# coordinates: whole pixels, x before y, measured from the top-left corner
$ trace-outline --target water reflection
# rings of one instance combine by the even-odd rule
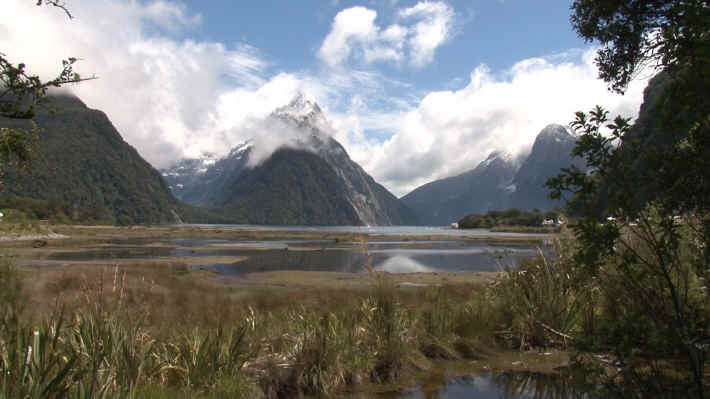
[[[531,235],[527,233],[501,232],[493,232],[487,229],[452,229],[448,226],[289,226],[267,225],[251,225],[184,224],[172,226],[179,228],[197,228],[211,230],[217,229],[221,230],[269,232],[307,232],[330,233],[349,233],[364,234],[374,236],[395,236],[399,235],[406,236],[445,236],[478,237],[484,236],[489,237],[526,237]],[[550,234],[534,234],[540,236],[550,236]]]
[[[226,240],[181,238],[158,241],[145,241],[144,247],[134,240],[128,245],[118,242],[77,251],[49,253],[46,258],[57,261],[81,261],[127,259],[172,258],[199,257],[208,259],[199,267],[230,275],[243,273],[286,270],[352,272],[360,272],[368,268],[393,273],[499,271],[504,267],[516,264],[521,259],[535,255],[537,245],[533,243],[518,246],[472,241],[441,240],[437,241],[374,241],[364,244],[326,240],[231,241]],[[209,262],[209,257],[239,257],[245,260],[231,264]]]
[[[391,273],[406,273],[429,272],[434,272],[437,270],[426,266],[406,256],[396,255],[386,260],[374,268],[378,271],[383,271]]]
[[[389,397],[405,399],[461,399],[465,398],[492,399],[587,399],[594,388],[584,383],[584,377],[565,372],[558,374],[546,374],[530,372],[502,372],[452,378],[445,378],[439,375],[427,380],[418,390],[397,394]]]

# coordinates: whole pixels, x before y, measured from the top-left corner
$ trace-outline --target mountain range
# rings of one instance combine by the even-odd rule
[[[544,181],[572,162],[569,153],[576,140],[563,126],[549,125],[538,135],[530,153],[525,159],[519,160],[503,152],[494,152],[473,169],[456,176],[429,183],[398,199],[363,170],[331,135],[332,129],[326,115],[314,100],[300,92],[290,103],[273,111],[262,123],[262,136],[236,146],[223,156],[207,153],[197,158],[177,160],[171,167],[157,171],[126,143],[104,113],[89,108],[75,96],[52,96],[52,111],[40,110],[34,120],[41,130],[34,170],[29,174],[10,167],[5,168],[3,197],[29,198],[63,202],[71,212],[87,215],[90,220],[114,223],[171,223],[176,221],[292,225],[445,225],[467,214],[512,207],[548,209],[560,205],[547,199]],[[0,126],[31,129],[29,121],[0,119]],[[263,137],[276,139],[277,144],[266,142]]]
[[[573,163],[580,167],[584,166],[582,160],[572,157],[571,152],[577,140],[564,126],[552,124],[544,128],[537,136],[530,152],[522,161],[504,152],[493,152],[473,169],[455,176],[431,182],[417,188],[402,198],[403,202],[415,211],[421,224],[430,225],[447,225],[469,214],[484,214],[492,210],[502,210],[510,208],[547,210],[564,205],[560,202],[549,199],[545,185],[547,179],[560,173],[561,168],[569,167]]]

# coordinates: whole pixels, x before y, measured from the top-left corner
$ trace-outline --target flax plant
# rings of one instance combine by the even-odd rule
[[[11,315],[4,320],[0,330],[0,398],[5,399],[25,398],[29,399],[62,398],[68,393],[71,387],[71,374],[77,359],[76,355],[66,348],[61,335],[63,318],[60,313],[53,321],[43,322],[37,328],[23,324],[15,315]]]

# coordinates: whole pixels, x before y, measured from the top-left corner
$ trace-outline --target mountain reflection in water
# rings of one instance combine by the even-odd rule
[[[507,266],[514,265],[521,259],[533,256],[537,251],[530,246],[526,247],[498,246],[483,243],[436,242],[428,244],[427,248],[408,248],[403,243],[386,245],[370,244],[364,248],[323,248],[316,250],[294,250],[287,248],[275,250],[246,251],[238,254],[249,258],[232,265],[216,265],[210,268],[221,273],[230,274],[284,270],[359,272],[369,267],[375,270],[393,273],[498,271]]]
[[[341,242],[334,240],[287,240],[239,241],[193,238],[153,240],[128,240],[91,247],[76,251],[50,253],[47,258],[54,261],[86,261],[106,259],[130,259],[185,258],[199,257],[208,260],[199,267],[228,275],[257,272],[288,270],[350,272],[360,272],[368,268],[393,273],[499,271],[505,267],[515,265],[522,259],[534,256],[540,243],[532,242],[513,244],[504,244],[480,240],[470,241],[464,240],[370,241],[365,243]],[[209,263],[210,258],[238,257],[244,259],[235,263]]]

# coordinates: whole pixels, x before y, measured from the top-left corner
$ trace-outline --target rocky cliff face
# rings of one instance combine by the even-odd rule
[[[585,165],[581,159],[573,159],[571,154],[576,142],[576,137],[572,135],[568,129],[561,125],[551,124],[544,128],[535,139],[531,152],[522,164],[512,182],[514,189],[511,194],[510,201],[510,206],[526,210],[531,210],[536,208],[542,210],[548,210],[558,206],[563,206],[563,202],[551,200],[548,195],[549,191],[545,184],[548,179],[561,173],[561,169],[570,167],[573,163],[582,169]]]

